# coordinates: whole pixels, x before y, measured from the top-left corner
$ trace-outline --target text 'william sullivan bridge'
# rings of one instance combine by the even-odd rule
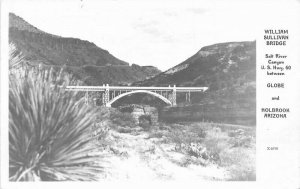
[[[78,91],[85,92],[85,101],[88,105],[89,99],[92,93],[96,93],[96,98],[94,98],[94,103],[97,99],[102,99],[102,105],[109,107],[116,101],[121,98],[133,94],[140,93],[149,94],[154,96],[160,99],[166,103],[172,106],[176,106],[176,97],[177,93],[185,93],[186,97],[186,101],[190,102],[190,96],[192,92],[202,92],[206,91],[209,87],[176,87],[175,84],[172,88],[171,86],[167,87],[152,87],[130,86],[110,86],[108,84],[101,86],[67,86],[66,89],[68,91]]]

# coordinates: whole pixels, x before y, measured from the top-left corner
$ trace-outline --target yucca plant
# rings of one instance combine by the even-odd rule
[[[10,43],[9,46],[9,58],[10,56],[9,67],[10,69],[13,68],[19,67],[21,63],[22,64],[24,62],[24,58],[21,52],[18,51],[16,47],[13,43]]]
[[[97,153],[90,153],[95,149],[91,143],[92,139],[88,130],[93,123],[96,113],[94,109],[84,104],[84,100],[75,93],[65,91],[63,86],[69,82],[63,75],[63,70],[58,74],[54,73],[53,69],[49,70],[36,69],[32,68],[22,68],[23,70],[10,74],[9,105],[9,173],[11,181],[53,181],[57,180],[61,181],[68,180],[83,181],[96,180],[98,174],[104,169],[99,165],[100,155]]]

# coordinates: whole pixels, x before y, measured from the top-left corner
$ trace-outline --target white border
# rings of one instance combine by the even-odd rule
[[[286,86],[290,86],[281,94],[283,106],[289,106],[292,111],[289,115],[289,119],[285,121],[271,120],[264,120],[260,111],[260,107],[275,107],[269,103],[269,96],[276,90],[266,90],[264,84],[268,79],[259,71],[259,67],[264,59],[262,58],[265,51],[262,38],[264,29],[277,26],[271,26],[266,23],[265,28],[258,28],[257,39],[257,165],[256,169],[257,173],[257,181],[253,182],[187,182],[183,181],[159,182],[126,182],[122,181],[118,182],[63,182],[59,183],[53,182],[45,182],[39,183],[25,182],[12,183],[8,182],[8,110],[8,76],[7,72],[8,68],[8,44],[4,42],[8,41],[8,16],[7,1],[2,1],[1,8],[1,72],[0,76],[1,82],[1,99],[0,97],[1,111],[0,117],[1,123],[1,188],[20,188],[24,189],[29,188],[60,188],[64,187],[81,188],[85,187],[94,188],[104,187],[107,188],[125,188],[129,187],[134,188],[147,187],[170,188],[181,188],[192,187],[201,188],[205,187],[214,188],[286,188],[296,188],[300,186],[299,162],[300,142],[299,138],[300,124],[300,45],[299,41],[300,31],[300,26],[299,3],[294,2],[288,5],[282,2],[277,4],[269,1],[264,3],[257,3],[257,6],[264,6],[266,10],[275,7],[283,7],[282,12],[274,12],[274,14],[280,14],[285,17],[286,22],[277,23],[289,28],[290,36],[289,45],[287,51],[289,55],[289,62],[293,65],[293,69],[289,77],[286,81]],[[276,152],[267,152],[265,147],[270,145],[279,146],[280,150]]]
[[[0,87],[1,96],[0,101],[1,109],[0,113],[1,137],[1,179],[1,185],[5,183],[6,182],[5,178],[8,178],[8,156],[9,158],[8,147],[8,93],[9,86],[8,79],[8,26],[8,17],[6,6],[6,1],[1,1],[1,49],[0,80]]]

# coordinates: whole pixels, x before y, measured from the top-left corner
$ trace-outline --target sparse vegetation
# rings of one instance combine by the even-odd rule
[[[180,164],[183,166],[187,166],[193,164],[207,165],[209,160],[209,162],[225,168],[229,171],[229,176],[228,180],[255,180],[255,134],[251,127],[249,130],[239,129],[232,127],[225,126],[221,124],[207,123],[200,123],[169,124],[168,126],[160,126],[160,128],[166,128],[171,127],[168,129],[163,129],[164,132],[155,129],[150,133],[151,138],[166,138],[168,144],[174,144],[174,150],[186,155],[185,159]],[[165,144],[165,141],[161,142]]]
[[[201,122],[197,123],[179,123],[175,124],[159,123],[154,125],[147,121],[149,116],[142,116],[141,120],[146,121],[139,125],[130,113],[123,113],[115,109],[88,107],[77,93],[64,92],[59,86],[67,82],[73,82],[71,77],[62,73],[56,74],[52,70],[26,69],[21,69],[10,74],[10,181],[46,180],[97,180],[103,171],[100,155],[91,155],[96,145],[98,152],[106,149],[110,154],[124,160],[128,159],[131,155],[127,152],[131,142],[124,140],[125,136],[139,137],[145,134],[149,136],[144,139],[145,150],[141,151],[141,158],[145,161],[151,161],[152,156],[162,156],[175,165],[183,168],[190,166],[208,167],[215,164],[229,173],[224,179],[229,180],[255,180],[255,135],[253,128],[241,129],[218,124]],[[176,153],[182,155],[182,159],[173,160],[167,153]],[[119,137],[118,133],[124,134]]]
[[[96,180],[99,174],[103,169],[99,164],[101,157],[99,154],[89,154],[95,149],[90,143],[92,139],[88,128],[93,124],[96,113],[94,109],[84,104],[84,102],[77,93],[66,92],[60,85],[66,84],[72,80],[68,75],[64,75],[62,71],[57,74],[52,70],[42,70],[35,68],[16,68],[12,67],[10,71],[9,90],[9,176],[11,181],[25,181],[78,180],[82,181],[91,180]],[[11,59],[10,65],[16,65],[13,61],[17,59]]]
[[[232,125],[228,125],[213,123],[202,122],[194,123],[176,123],[172,124],[168,123],[159,123],[155,124],[143,123],[145,125],[137,125],[130,119],[128,119],[129,114],[118,112],[115,110],[111,110],[112,120],[107,119],[107,121],[112,121],[108,125],[115,131],[119,133],[124,133],[129,136],[139,136],[146,134],[145,142],[149,140],[154,142],[148,147],[150,148],[157,149],[151,152],[153,153],[143,154],[143,158],[150,162],[151,156],[158,156],[159,149],[163,151],[163,154],[174,153],[180,154],[185,157],[180,160],[173,160],[170,156],[170,161],[181,167],[193,166],[193,165],[206,167],[211,165],[215,165],[229,172],[226,177],[226,180],[250,181],[255,180],[255,129],[252,127],[237,127]],[[120,145],[124,142],[126,143],[129,141],[123,141],[119,138],[114,142],[109,145],[115,146],[113,151],[117,151]],[[126,124],[121,124],[113,120],[122,120],[125,115],[126,117]],[[146,120],[147,116],[141,116]],[[122,147],[120,151],[124,150]]]

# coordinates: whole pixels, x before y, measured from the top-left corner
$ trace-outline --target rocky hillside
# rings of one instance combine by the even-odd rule
[[[236,123],[236,121],[230,121],[238,116],[242,119],[247,119],[248,124],[255,124],[256,92],[256,42],[232,42],[216,44],[202,48],[195,54],[180,64],[164,72],[159,74],[155,77],[139,82],[134,85],[161,86],[175,85],[180,86],[206,86],[210,88],[205,94],[192,94],[191,99],[192,97],[193,111],[187,110],[187,114],[191,114],[190,116],[186,115],[184,116],[191,121],[193,115],[195,117],[199,118],[205,114],[209,114],[209,120],[220,118],[228,120],[229,123]],[[180,98],[183,104],[185,100],[184,96],[176,98],[180,106]],[[173,109],[169,111],[177,117],[176,110]],[[197,116],[196,116],[197,109],[200,110],[206,109],[205,112],[198,112]],[[170,118],[174,121],[174,116]],[[165,115],[169,115],[167,111]]]
[[[217,94],[217,93],[234,92],[243,92],[246,90],[255,90],[256,76],[256,42],[231,42],[227,43],[222,43],[204,47],[200,49],[197,53],[180,64],[164,72],[159,74],[155,77],[140,82],[136,82],[135,85],[160,86],[176,85],[179,86],[204,86],[209,87],[208,93]]]
[[[100,48],[93,43],[75,38],[66,38],[46,33],[33,26],[18,16],[10,12],[9,19],[9,41],[24,55],[26,60],[32,65],[37,65],[41,63],[50,66],[64,66],[87,84],[92,85],[99,85],[104,83],[115,84],[124,83],[122,84],[127,84],[154,76],[160,72],[157,68],[149,66],[142,66],[134,65],[130,66],[128,63],[117,58],[112,55],[106,50]]]
[[[204,47],[200,49],[197,53],[180,64],[150,79],[135,83],[138,85],[160,85],[164,86],[176,84],[178,86],[207,86],[213,91],[247,83],[255,82],[255,70],[256,66],[255,61],[256,56],[255,53],[255,42],[230,42],[228,43],[222,43]]]

